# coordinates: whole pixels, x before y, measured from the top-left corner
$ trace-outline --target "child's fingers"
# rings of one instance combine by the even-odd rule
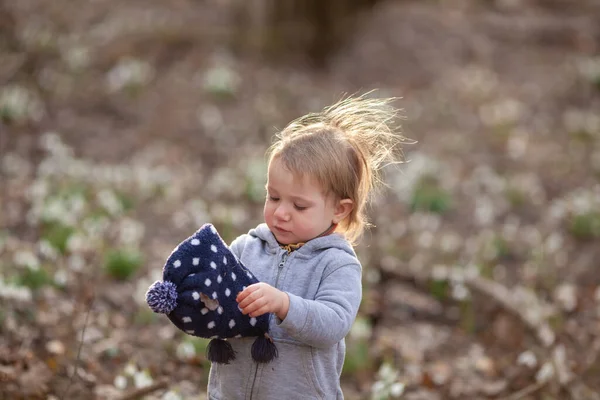
[[[241,307],[243,315],[244,314],[249,314],[265,306],[267,303],[266,299],[263,297],[258,298],[258,299],[251,301],[248,305]]]
[[[266,304],[264,305],[256,310],[256,311],[250,313],[249,316],[252,317],[258,317],[266,313],[270,312],[269,308],[269,304]]]
[[[261,300],[263,298],[263,294],[262,291],[256,290],[252,293],[251,293],[244,298],[244,300],[240,301],[238,305],[239,305],[240,308],[245,309],[250,305],[256,302]],[[261,306],[265,303],[262,301],[258,304]]]
[[[237,295],[236,300],[239,303],[243,301],[246,297],[253,293],[260,288],[259,284],[253,284],[249,286],[244,290]]]

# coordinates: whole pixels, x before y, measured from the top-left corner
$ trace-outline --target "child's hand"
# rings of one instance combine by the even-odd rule
[[[261,282],[249,286],[237,295],[236,300],[244,315],[248,314],[252,317],[256,317],[270,312],[275,314],[282,320],[286,318],[289,307],[289,298],[287,294],[265,283]]]

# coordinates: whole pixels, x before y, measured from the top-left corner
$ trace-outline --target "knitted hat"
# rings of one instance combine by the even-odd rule
[[[269,314],[264,314],[255,318],[242,314],[235,299],[238,293],[250,285],[259,282],[252,273],[236,258],[211,224],[205,224],[196,232],[177,246],[168,258],[163,270],[163,281],[157,281],[150,286],[146,294],[146,300],[150,308],[157,313],[164,313],[176,327],[190,335],[212,339],[207,348],[207,357],[210,361],[226,364],[235,358],[235,353],[229,343],[223,339],[257,336],[251,350],[253,359],[258,362],[268,362],[277,356],[277,349],[268,334]]]

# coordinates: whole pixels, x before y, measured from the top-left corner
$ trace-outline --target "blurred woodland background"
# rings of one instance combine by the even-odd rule
[[[371,215],[374,226],[356,249],[364,266],[364,298],[359,317],[347,339],[348,349],[342,380],[347,400],[538,399],[600,399],[600,70],[600,1],[588,0],[302,0],[127,0],[0,0],[0,399],[205,399],[208,368],[204,355],[205,341],[185,335],[145,305],[144,292],[159,275],[171,249],[205,222],[212,222],[228,241],[261,222],[265,177],[264,153],[274,133],[292,119],[338,100],[342,95],[378,89],[372,96],[397,96],[404,111],[403,133],[418,143],[405,146],[406,163],[385,171],[389,187],[376,198]]]

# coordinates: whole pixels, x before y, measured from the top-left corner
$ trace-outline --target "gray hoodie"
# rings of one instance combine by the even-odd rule
[[[341,235],[336,233],[314,239],[289,254],[281,248],[265,223],[232,241],[231,250],[249,270],[260,280],[289,294],[290,302],[288,314],[283,321],[273,315],[270,324],[270,332],[279,351],[279,357],[267,364],[256,364],[251,357],[251,347],[255,338],[230,339],[230,343],[236,352],[236,359],[229,364],[213,364],[210,371],[208,393],[210,400],[275,400],[344,399],[339,382],[345,355],[345,337],[353,324],[361,301],[361,266],[351,246]]]

